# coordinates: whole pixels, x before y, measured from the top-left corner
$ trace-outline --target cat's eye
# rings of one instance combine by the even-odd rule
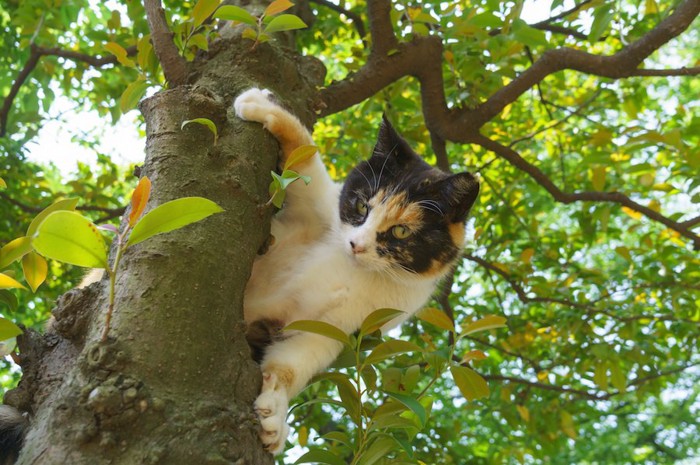
[[[410,232],[405,226],[397,225],[398,226],[394,226],[391,230],[393,236],[398,239],[403,239],[407,238],[410,234]]]
[[[368,211],[368,205],[363,201],[358,199],[356,203],[356,209],[357,213],[363,216],[363,217],[367,215]]]

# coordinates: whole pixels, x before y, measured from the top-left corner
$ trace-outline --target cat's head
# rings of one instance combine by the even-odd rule
[[[448,271],[462,249],[464,242],[464,222],[479,193],[479,183],[476,177],[469,173],[448,174],[430,166],[415,153],[385,118],[380,128],[377,142],[371,157],[354,168],[345,181],[340,198],[340,209],[341,230],[346,250],[360,265],[400,277],[409,274],[430,277],[441,277]]]

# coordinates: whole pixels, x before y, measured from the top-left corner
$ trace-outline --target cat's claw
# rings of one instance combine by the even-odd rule
[[[284,449],[285,443],[289,430],[286,420],[286,415],[288,408],[288,398],[285,390],[277,381],[275,373],[265,373],[264,378],[262,392],[256,400],[254,406],[261,425],[260,437],[267,450],[273,454],[280,454]]]

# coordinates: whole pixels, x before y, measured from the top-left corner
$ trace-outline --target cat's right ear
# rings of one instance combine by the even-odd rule
[[[462,172],[450,176],[441,181],[441,192],[450,207],[449,217],[453,223],[463,223],[466,219],[479,194],[480,186],[479,178],[467,172]]]

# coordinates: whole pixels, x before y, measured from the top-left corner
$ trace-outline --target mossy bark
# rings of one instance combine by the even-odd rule
[[[154,237],[128,249],[121,262],[116,287],[116,305],[108,341],[100,342],[106,310],[107,282],[103,281],[70,293],[58,302],[54,329],[45,335],[29,333],[21,341],[24,375],[20,388],[8,396],[9,402],[32,413],[32,425],[19,464],[239,464],[261,465],[274,463],[257,438],[258,424],[251,406],[260,386],[259,368],[252,360],[245,340],[242,310],[243,294],[253,260],[269,234],[270,208],[265,206],[270,175],[278,155],[278,145],[258,124],[242,122],[233,115],[230,103],[239,92],[251,86],[271,88],[306,124],[313,124],[316,90],[324,71],[318,63],[269,44],[261,44],[252,50],[249,41],[221,41],[193,64],[190,85],[159,92],[140,105],[147,124],[147,154],[141,172],[152,180],[153,188],[149,208],[183,196],[203,196],[216,202],[226,211],[179,230]],[[181,129],[182,121],[199,117],[212,119],[219,131],[217,143],[208,128],[193,123]]]

